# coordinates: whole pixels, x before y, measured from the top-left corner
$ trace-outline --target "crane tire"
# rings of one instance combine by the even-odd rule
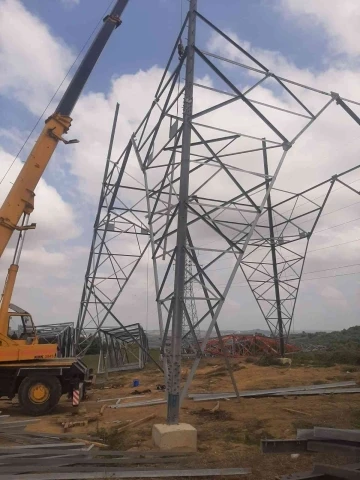
[[[24,378],[21,383],[18,390],[18,397],[20,405],[24,413],[33,416],[40,416],[49,413],[58,403],[62,394],[62,389],[60,381],[56,376],[46,375],[33,375]]]

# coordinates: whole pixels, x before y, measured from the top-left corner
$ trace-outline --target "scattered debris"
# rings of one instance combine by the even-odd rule
[[[9,415],[2,415],[0,419],[0,435],[19,437],[22,441],[26,441],[26,445],[0,447],[0,480],[65,480],[70,480],[114,478],[156,478],[216,476],[239,475],[251,473],[249,469],[240,468],[222,469],[183,469],[184,465],[196,454],[189,452],[163,451],[124,451],[100,450],[109,447],[106,444],[87,439],[75,438],[74,442],[65,442],[60,438],[70,434],[50,434],[34,432],[22,432],[27,425],[39,421],[38,419],[14,421],[7,421]],[[134,427],[147,422],[155,418],[155,413],[119,428],[119,432],[129,427]],[[177,468],[170,470],[165,470],[159,466],[173,462]],[[86,420],[78,421],[67,421],[67,425],[90,421],[90,414]],[[126,469],[126,465],[135,466],[142,466],[137,469]],[[146,465],[152,465],[151,469]]]
[[[152,414],[148,416],[133,422],[126,424],[128,425],[123,426],[118,429],[117,430],[118,433],[123,431],[127,429],[129,427],[134,427],[142,424],[147,422],[151,420],[157,416],[154,414]]]
[[[225,374],[227,374],[228,370],[226,365],[216,365],[213,367],[213,371],[210,371],[204,374],[205,377],[214,377],[221,376]],[[231,369],[233,372],[241,370],[246,368],[246,366],[241,364],[236,363],[231,365]]]
[[[95,446],[99,448],[108,448],[108,445],[100,442],[96,442],[92,440],[79,439],[75,439],[75,441],[81,442],[87,445]]]
[[[145,389],[143,390],[134,390],[132,393],[131,391],[131,395],[144,395],[152,392],[151,391],[150,389]]]
[[[224,410],[220,410],[220,409],[213,412],[212,411],[207,409],[202,408],[199,410],[191,411],[190,414],[193,415],[204,418],[204,419],[215,420],[228,421],[233,420],[233,416],[231,413]]]
[[[69,421],[62,423],[64,433],[65,433],[71,428],[77,426],[86,426],[88,425],[88,421],[86,420],[81,420],[83,421],[79,421],[69,422]]]
[[[283,408],[283,410],[289,412],[289,413],[293,413],[307,416],[311,416],[311,414],[301,411],[288,408]]]
[[[83,420],[79,420],[71,421],[68,420],[64,421],[60,421],[60,423],[64,429],[64,433],[68,431],[68,429],[79,426],[81,427],[86,426],[90,423],[93,422],[98,421],[99,417],[98,415],[87,415]]]
[[[212,413],[213,413],[219,410],[220,406],[220,402],[218,401],[214,408],[209,411]]]
[[[156,386],[156,390],[165,391],[166,391],[166,385],[164,384],[157,384]]]

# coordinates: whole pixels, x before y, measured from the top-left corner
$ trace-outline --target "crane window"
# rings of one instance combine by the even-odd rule
[[[25,339],[28,337],[33,335],[33,326],[31,318],[29,315],[10,315],[9,320],[9,325],[8,336],[14,340]]]
[[[11,339],[16,340],[22,338],[25,332],[24,326],[23,317],[19,315],[11,315],[9,318],[9,326],[8,335]]]

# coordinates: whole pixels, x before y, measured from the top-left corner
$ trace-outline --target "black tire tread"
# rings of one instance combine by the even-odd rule
[[[21,383],[18,390],[18,397],[21,408],[27,414],[33,416],[40,416],[49,413],[58,403],[62,394],[62,388],[59,379],[55,376],[38,374],[40,375],[32,375],[24,378]],[[47,384],[50,390],[50,398],[43,404],[33,404],[29,398],[28,391],[33,384],[39,382]]]

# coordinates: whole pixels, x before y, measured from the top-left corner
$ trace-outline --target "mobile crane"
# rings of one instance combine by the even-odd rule
[[[129,0],[117,0],[110,14],[105,17],[102,26],[83,59],[57,107],[54,113],[45,121],[45,125],[27,159],[0,209],[0,258],[5,251],[14,232],[18,231],[18,236],[13,261],[9,268],[2,295],[0,309],[0,397],[5,396],[12,399],[17,393],[22,410],[31,415],[43,415],[55,407],[64,393],[70,395],[74,406],[78,405],[85,391],[85,387],[92,374],[81,360],[74,358],[57,358],[58,346],[53,344],[40,344],[31,315],[21,308],[11,303],[14,288],[19,267],[19,262],[26,232],[36,227],[35,223],[29,224],[29,217],[34,209],[34,191],[60,141],[67,145],[77,143],[79,140],[67,140],[62,136],[67,133],[72,123],[71,113],[101,53],[112,33],[121,23],[121,16]]]

